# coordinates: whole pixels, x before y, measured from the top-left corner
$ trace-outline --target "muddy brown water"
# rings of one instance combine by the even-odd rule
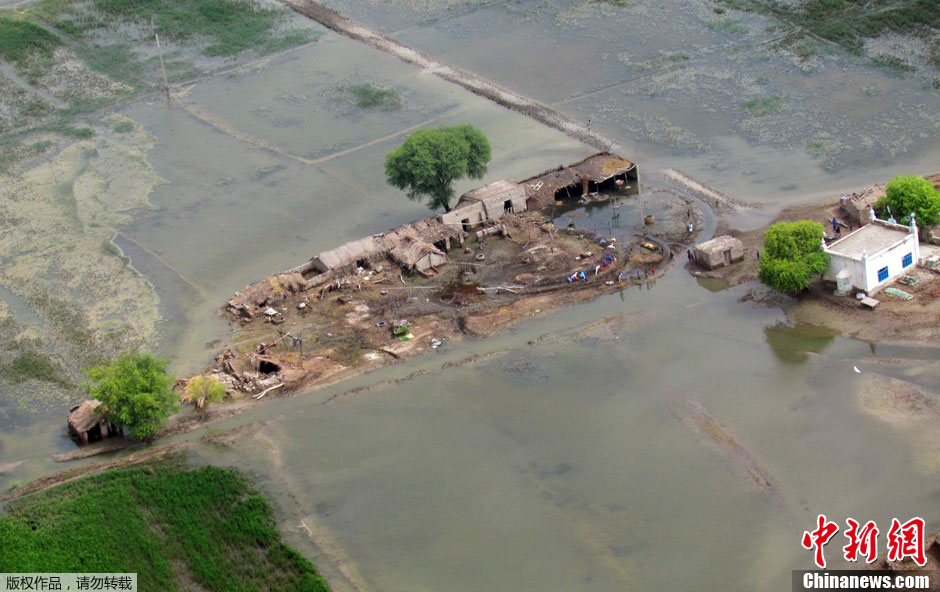
[[[288,539],[321,567],[336,590],[788,590],[790,570],[811,565],[798,540],[818,512],[887,524],[892,517],[923,516],[932,528],[940,526],[933,468],[917,461],[918,444],[908,433],[871,418],[856,401],[857,359],[876,357],[940,358],[934,348],[863,343],[810,328],[788,328],[779,309],[741,301],[749,287],[702,286],[678,266],[658,281],[522,322],[490,339],[448,343],[433,353],[318,391],[275,401],[172,441],[195,440],[192,461],[237,466],[250,472],[271,500]],[[565,137],[356,43],[328,33],[316,44],[274,59],[257,70],[200,84],[186,98],[204,117],[158,101],[133,103],[122,112],[147,127],[159,141],[146,158],[165,181],[150,197],[157,209],[138,213],[122,231],[130,258],[153,283],[165,316],[163,348],[181,374],[201,367],[214,352],[206,343],[229,332],[214,310],[237,289],[272,272],[297,264],[319,250],[423,216],[427,210],[385,186],[380,163],[397,139],[370,143],[419,124],[475,123],[490,137],[495,157],[484,182],[533,174],[592,152]],[[461,19],[482,19],[485,13],[467,8],[433,26],[412,26],[403,37],[441,49],[439,56],[498,79],[512,75],[516,89],[556,103],[612,76],[591,68],[612,28],[626,25],[618,16],[592,39],[575,23],[549,43],[539,16],[522,5],[516,31],[498,19],[460,28]],[[757,188],[757,178],[779,186],[800,163],[799,191],[777,194],[782,203],[819,180],[844,185],[851,167],[832,177],[795,151],[752,150],[730,133],[728,167],[710,174],[715,155],[667,157],[655,142],[633,144],[654,163],[686,158],[705,177],[724,179],[728,187]],[[73,446],[64,435],[64,415],[51,414],[34,423],[5,426],[0,435],[0,489],[59,470],[48,455]],[[371,80],[400,89],[407,105],[400,113],[362,113],[332,102],[331,88],[356,80]],[[689,425],[689,413],[701,408],[746,451],[745,461]],[[670,47],[677,34],[656,40],[636,24],[619,44],[634,54]],[[198,443],[199,437],[256,422],[270,422],[223,445]],[[593,121],[635,138],[634,120],[605,111]],[[581,57],[563,51],[551,66],[534,54],[562,42],[587,52]],[[609,206],[597,206],[575,223],[598,225],[609,219]],[[755,482],[741,467],[757,466],[774,484],[772,493]],[[658,23],[675,5],[640,3]],[[918,164],[914,146],[898,162],[883,165],[895,171]],[[701,117],[666,101],[659,109],[680,119]],[[376,19],[377,8],[362,4],[349,16]],[[622,106],[636,112],[653,102],[634,98]],[[616,103],[600,93],[585,101],[595,105]],[[330,399],[358,386],[380,387]],[[722,145],[720,116],[711,142]],[[749,175],[752,160],[760,161],[762,175]],[[897,92],[920,96],[901,80]],[[477,355],[480,362],[444,366]],[[458,192],[481,183],[463,180]],[[518,65],[495,56],[517,55]],[[428,374],[398,382],[418,370]]]

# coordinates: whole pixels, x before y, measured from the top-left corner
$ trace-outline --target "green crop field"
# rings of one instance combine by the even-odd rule
[[[0,572],[137,572],[139,590],[158,592],[197,588],[221,592],[274,590],[316,592],[330,589],[312,564],[280,539],[269,503],[254,491],[244,476],[235,470],[210,467],[187,469],[177,461],[163,463],[110,471],[17,499],[9,504],[7,515],[0,518]]]

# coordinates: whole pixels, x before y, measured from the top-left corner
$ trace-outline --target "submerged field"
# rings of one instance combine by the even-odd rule
[[[206,0],[179,2],[146,2],[45,0],[0,11],[0,259],[0,424],[29,420],[45,413],[61,413],[80,397],[81,369],[125,350],[159,348],[162,321],[173,303],[159,301],[152,282],[133,266],[119,228],[132,220],[131,213],[153,209],[149,195],[163,181],[146,158],[158,140],[143,126],[111,111],[138,99],[151,100],[166,81],[173,85],[193,81],[316,39],[320,28],[293,15],[277,3]],[[155,45],[155,33],[161,36],[162,51]]]
[[[480,74],[524,95],[546,103],[624,144],[626,153],[650,169],[673,167],[742,200],[787,202],[882,182],[898,169],[929,174],[940,156],[940,95],[934,86],[940,77],[936,2],[916,0],[855,2],[744,0],[632,0],[622,1],[518,0],[510,3],[430,1],[426,2],[329,0],[324,4],[443,62]]]
[[[935,419],[882,420],[860,394],[877,394],[881,376],[922,383],[932,397],[937,348],[863,342],[782,325],[784,314],[744,286],[710,292],[678,266],[660,280],[523,322],[487,340],[451,342],[424,356],[315,392],[269,402],[180,439],[237,427],[235,434],[190,447],[201,462],[247,469],[276,507],[286,541],[319,566],[334,590],[775,589],[809,561],[797,542],[818,511],[885,522],[918,514],[938,524],[931,497],[940,468],[918,434],[936,433]],[[383,156],[418,127],[473,123],[489,137],[494,155],[485,179],[458,183],[458,193],[501,178],[518,179],[585,157],[592,149],[388,55],[307,22],[275,4],[239,3],[219,21],[245,28],[248,46],[207,23],[222,1],[136,2],[89,0],[19,5],[4,17],[40,27],[18,26],[0,68],[0,147],[5,159],[0,184],[0,489],[63,469],[50,454],[75,448],[64,435],[66,406],[82,398],[80,367],[123,348],[161,348],[180,375],[205,366],[228,330],[216,311],[236,290],[323,250],[428,215],[426,208],[386,185]],[[932,173],[940,154],[940,106],[919,33],[894,31],[879,37],[858,36],[858,51],[796,26],[763,7],[701,0],[520,0],[506,3],[331,0],[327,4],[411,46],[557,108],[621,142],[639,164],[643,186],[630,211],[655,212],[657,168],[676,167],[738,198],[784,204],[819,193],[852,191],[902,172]],[[312,572],[270,533],[270,513],[238,476],[214,469],[173,473],[157,468],[106,474],[15,502],[0,529],[28,541],[3,568],[30,566],[41,543],[70,565],[77,547],[93,549],[110,570],[140,560],[148,579],[181,588],[229,589],[221,574],[231,569],[263,588],[290,587]],[[101,534],[106,520],[123,520],[134,544],[119,548]],[[565,214],[584,227],[613,223],[608,207]],[[878,54],[908,48],[914,70],[878,62]],[[166,102],[153,32],[160,33],[172,99]],[[278,44],[301,43],[297,30],[318,41],[279,53]],[[716,543],[689,546],[690,531]]]
[[[221,591],[279,590],[316,592],[330,589],[313,565],[279,538],[271,507],[249,484],[244,475],[233,470],[208,467],[189,469],[175,461],[107,472],[17,499],[8,506],[8,515],[0,517],[0,572],[102,573],[129,572],[138,574],[139,591],[200,590]]]

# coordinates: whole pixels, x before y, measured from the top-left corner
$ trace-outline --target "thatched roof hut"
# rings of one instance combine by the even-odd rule
[[[371,236],[348,242],[331,250],[320,253],[312,261],[315,268],[322,272],[356,266],[361,262],[367,262],[378,256],[384,255],[386,250],[383,244]]]
[[[117,435],[121,433],[119,429],[105,420],[99,412],[101,402],[97,400],[87,400],[70,408],[68,423],[70,433],[82,446]]]
[[[521,182],[524,187],[529,209],[536,209],[551,205],[557,200],[580,197],[588,191],[596,191],[618,179],[636,181],[638,173],[635,164],[610,153],[604,152],[592,155],[572,165],[561,166]]]
[[[238,293],[226,303],[234,314],[240,314],[251,318],[257,312],[267,306],[275,304],[286,299],[289,293],[299,292],[305,288],[306,284],[304,277],[298,272],[294,271],[275,275],[255,284],[250,285]]]

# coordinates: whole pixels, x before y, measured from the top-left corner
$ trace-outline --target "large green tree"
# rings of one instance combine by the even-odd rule
[[[450,201],[453,196],[452,182],[462,177],[481,178],[487,171],[486,165],[492,156],[488,140],[480,131],[470,124],[451,127],[439,127],[435,129],[416,131],[398,148],[386,156],[385,169],[388,182],[396,188],[407,190],[408,197],[413,200],[426,200],[431,209],[443,207],[446,213],[451,210]]]
[[[762,282],[783,293],[793,294],[808,288],[814,277],[825,272],[829,264],[828,255],[822,250],[823,227],[818,223],[807,220],[793,222],[782,222],[771,225],[764,234],[764,248],[761,253],[759,275]]]
[[[914,213],[917,224],[921,226],[934,226],[940,223],[940,192],[935,189],[931,183],[922,177],[916,176],[898,176],[891,180],[886,187],[886,195],[879,199],[875,206],[876,211],[881,218],[888,218],[887,207],[896,220],[908,223],[910,213]]]
[[[169,362],[145,353],[127,353],[105,364],[86,369],[86,374],[94,383],[87,386],[88,393],[94,398],[101,401],[105,418],[112,423],[127,427],[134,438],[151,441],[164,425],[169,414],[176,410],[177,395],[172,391],[174,378],[165,370]]]

